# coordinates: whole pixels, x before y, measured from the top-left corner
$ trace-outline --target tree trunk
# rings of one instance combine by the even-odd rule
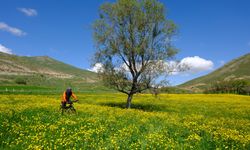
[[[127,100],[126,108],[128,109],[131,108],[131,103],[133,95],[134,94],[129,94]]]

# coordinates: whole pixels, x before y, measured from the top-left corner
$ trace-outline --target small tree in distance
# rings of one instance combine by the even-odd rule
[[[166,65],[166,61],[172,58],[177,53],[176,49],[171,46],[171,38],[176,34],[176,25],[171,21],[166,19],[164,5],[156,0],[119,0],[114,3],[104,3],[100,8],[100,18],[94,22],[93,28],[94,32],[94,38],[97,50],[95,54],[94,64],[98,63],[102,63],[102,68],[99,74],[106,85],[128,95],[126,108],[131,108],[131,102],[134,94],[158,86],[156,81],[161,76],[169,74],[168,68]]]

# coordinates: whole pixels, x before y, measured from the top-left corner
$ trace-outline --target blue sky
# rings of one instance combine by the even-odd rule
[[[95,51],[92,35],[91,25],[98,17],[98,8],[105,0],[62,0],[58,1],[54,0],[0,0],[0,50],[8,50],[17,55],[34,56],[39,56],[46,55],[77,67],[85,69],[91,68],[91,58]],[[173,44],[180,50],[175,59],[187,62],[194,66],[193,71],[173,75],[169,77],[171,84],[175,85],[208,73],[228,62],[233,59],[250,52],[250,0],[160,0],[167,7],[167,18],[173,20],[178,26],[178,34],[174,39]]]

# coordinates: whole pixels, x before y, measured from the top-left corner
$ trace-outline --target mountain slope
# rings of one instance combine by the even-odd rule
[[[226,64],[222,67],[207,75],[191,80],[183,84],[179,85],[179,87],[190,89],[198,90],[202,89],[211,83],[217,81],[229,80],[240,79],[244,79],[248,81],[250,81],[250,53],[247,54],[236,59]]]
[[[47,56],[31,57],[11,55],[0,52],[0,85],[7,85],[22,84],[38,86],[83,86],[87,84],[96,84],[99,82],[98,79],[97,74],[89,71],[80,69],[64,63],[53,59]],[[23,82],[17,82],[17,80],[23,80]]]

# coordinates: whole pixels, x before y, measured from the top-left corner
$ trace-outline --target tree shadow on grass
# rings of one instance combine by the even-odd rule
[[[131,105],[131,109],[134,109],[143,111],[150,112],[165,111],[165,107],[160,105],[150,104],[144,104],[132,103]],[[109,102],[104,102],[106,103],[99,103],[98,105],[104,106],[113,107],[119,108],[126,109],[126,103]]]

